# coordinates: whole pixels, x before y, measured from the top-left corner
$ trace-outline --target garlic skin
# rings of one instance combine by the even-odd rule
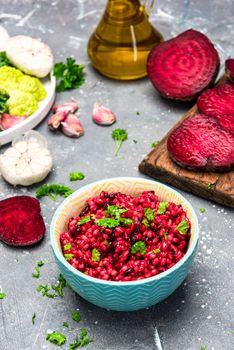
[[[106,126],[111,125],[116,122],[116,117],[114,113],[108,108],[97,102],[94,105],[93,109],[92,118],[95,123],[99,125]]]
[[[29,131],[22,136],[18,137],[12,141],[12,146],[5,151],[0,157],[0,172],[4,179],[11,184],[15,186],[16,185],[28,186],[41,181],[48,175],[52,168],[52,157],[47,145],[46,139],[38,132],[34,131]]]
[[[51,50],[49,46],[36,39],[29,36],[19,35],[10,38],[7,42],[6,48],[6,52],[7,56],[13,64],[15,66],[27,74],[35,76],[39,78],[43,78],[49,74],[53,66],[53,55]]]
[[[1,37],[0,44],[0,52],[1,52],[6,50],[6,46],[8,41],[10,37],[7,31],[4,27],[0,26],[0,39]]]
[[[6,130],[16,125],[26,119],[27,119],[27,116],[16,116],[5,113],[3,113],[0,117],[0,130]]]
[[[69,113],[68,115],[63,122],[61,122],[62,127],[62,131],[66,136],[71,137],[79,138],[80,136],[84,135],[84,131],[83,127],[80,122],[78,118],[75,114]]]
[[[69,102],[56,105],[54,105],[52,109],[53,111],[53,113],[64,112],[68,113],[72,113],[76,112],[79,108],[77,103],[76,101],[73,101]]]
[[[62,121],[64,121],[67,116],[67,112],[65,111],[61,111],[54,114],[49,118],[48,123],[49,128],[53,131],[57,131],[60,126]]]

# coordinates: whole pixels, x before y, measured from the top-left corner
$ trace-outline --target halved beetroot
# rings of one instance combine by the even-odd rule
[[[212,43],[210,41],[205,35],[197,31],[191,29],[186,31],[174,38],[159,44],[152,49],[148,57],[147,66],[148,75],[153,85],[159,92],[161,94],[169,99],[175,100],[186,101],[192,100],[205,89],[213,83],[217,75],[220,62],[218,54]]]
[[[234,166],[234,134],[226,129],[222,128],[214,119],[207,116],[206,115],[196,114],[184,120],[169,136],[167,143],[167,149],[172,159],[180,165],[190,169],[210,171],[220,171],[231,170]]]
[[[200,112],[212,117],[216,119],[219,123],[219,124],[228,129],[234,131],[234,84],[228,83],[224,83],[226,84],[221,84],[211,89],[204,91],[199,97],[197,101],[197,106]]]
[[[230,81],[234,82],[234,59],[227,59],[225,63],[225,70],[227,75],[230,80]]]
[[[7,244],[15,246],[25,246],[32,245],[40,241],[44,237],[46,229],[43,219],[40,213],[40,204],[38,200],[32,197],[28,196],[16,196],[0,201],[0,239]]]

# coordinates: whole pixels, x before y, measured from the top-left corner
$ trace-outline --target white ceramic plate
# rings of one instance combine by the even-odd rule
[[[12,141],[15,137],[20,135],[27,131],[32,129],[38,124],[45,118],[54,102],[55,96],[56,78],[51,74],[47,77],[41,80],[47,93],[46,98],[40,102],[38,110],[29,117],[23,121],[9,129],[0,132],[0,146],[1,146]]]

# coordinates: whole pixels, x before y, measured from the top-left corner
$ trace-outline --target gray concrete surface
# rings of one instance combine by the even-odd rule
[[[50,344],[45,339],[48,330],[55,330],[66,334],[69,342],[73,340],[81,327],[86,327],[94,342],[86,348],[92,350],[200,350],[203,345],[208,350],[234,350],[234,303],[233,299],[234,283],[233,274],[234,264],[233,241],[234,227],[232,210],[184,192],[184,196],[192,203],[199,218],[201,232],[199,248],[193,267],[186,281],[165,301],[149,309],[137,312],[123,313],[108,311],[91,305],[68,288],[63,298],[49,299],[41,296],[35,289],[40,283],[54,283],[58,276],[58,270],[52,255],[48,233],[51,219],[56,208],[63,200],[59,197],[55,204],[48,198],[41,199],[42,212],[48,229],[46,237],[39,245],[31,248],[15,249],[0,243],[0,289],[7,294],[6,299],[0,301],[0,350],[26,350],[57,349],[55,345]],[[116,176],[144,176],[138,172],[138,164],[149,151],[152,142],[160,139],[186,110],[186,106],[169,103],[158,96],[147,79],[133,82],[117,82],[106,79],[93,70],[86,54],[87,39],[96,25],[105,5],[105,0],[70,0],[64,1],[0,0],[0,25],[4,25],[11,35],[24,34],[41,38],[52,47],[56,62],[63,60],[72,54],[78,62],[86,64],[86,83],[78,90],[57,94],[57,102],[69,101],[72,96],[77,99],[80,107],[80,117],[85,129],[85,135],[79,139],[68,138],[60,133],[54,134],[48,130],[46,118],[36,129],[46,137],[53,154],[54,162],[54,169],[45,182],[50,183],[62,183],[70,186],[74,189],[96,180]],[[226,0],[192,0],[160,0],[154,10],[152,21],[167,39],[168,38],[190,27],[201,30],[215,41],[223,62],[224,58],[234,54],[233,44],[234,26],[234,2]],[[93,104],[97,100],[112,108],[118,118],[117,124],[108,128],[99,127],[92,123],[91,116]],[[111,132],[114,127],[127,128],[130,137],[123,146],[118,158],[114,156],[114,143],[111,137]],[[25,194],[34,195],[37,185],[26,188],[21,187],[13,188],[0,178],[0,199],[15,195]],[[84,172],[87,177],[81,182],[69,183],[68,173],[75,170]],[[42,277],[38,280],[30,277],[37,260],[43,260]],[[83,321],[78,324],[71,320],[70,312],[75,309],[79,309]],[[62,326],[64,320],[76,329],[71,332]],[[36,313],[35,325],[32,325],[32,313]],[[206,212],[202,215],[198,209],[202,207],[206,208]]]

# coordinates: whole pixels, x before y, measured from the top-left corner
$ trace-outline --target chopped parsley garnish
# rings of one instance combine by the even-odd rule
[[[138,142],[138,141],[134,139],[133,140],[133,141],[136,145]]]
[[[95,249],[92,249],[92,256],[91,258],[93,262],[99,262],[100,260],[101,255],[97,248],[93,248]]]
[[[82,180],[86,177],[85,176],[82,172],[71,172],[69,176],[71,182],[72,181]]]
[[[67,322],[63,322],[63,326],[69,328],[69,324]]]
[[[206,346],[201,346],[201,350],[206,350]]]
[[[107,240],[105,238],[103,243],[107,246],[109,246],[109,244]]]
[[[46,285],[40,285],[37,287],[37,291],[42,293],[42,295],[47,297],[50,298],[54,298],[59,296],[62,297],[64,296],[63,291],[63,290],[67,285],[66,281],[62,274],[60,274],[58,280],[57,284],[49,286],[48,284]],[[54,293],[51,293],[53,289]]]
[[[160,249],[155,249],[154,248],[153,253],[158,254],[160,251]]]
[[[47,285],[39,285],[36,290],[37,290],[37,291],[42,293],[42,296],[45,296],[49,298],[54,298],[58,296],[54,293],[50,293],[51,290],[49,286]]]
[[[38,267],[41,267],[45,264],[41,261],[38,261],[37,264]]]
[[[149,220],[143,219],[142,222],[145,226],[147,228],[149,228],[150,225],[148,221]]]
[[[164,235],[164,239],[167,240],[168,238],[168,232],[166,231],[162,234]]]
[[[72,259],[73,258],[73,254],[64,254],[64,258],[68,261]]]
[[[36,314],[34,313],[32,317],[32,324],[34,325],[35,324]]]
[[[70,57],[66,59],[66,63],[59,62],[54,65],[53,74],[55,77],[57,81],[56,91],[59,92],[67,90],[75,89],[79,87],[85,82],[84,73],[83,71],[85,67],[85,65],[81,64],[77,64],[75,60],[71,57]]]
[[[153,221],[155,216],[153,209],[149,208],[145,208],[144,211],[144,215],[147,219],[149,221]]]
[[[6,296],[6,294],[2,292],[0,292],[0,299],[4,299]]]
[[[157,214],[164,214],[166,211],[168,207],[168,202],[160,202],[157,212]]]
[[[160,142],[161,141],[155,141],[157,142],[153,142],[151,145],[151,148],[156,148]]]
[[[2,114],[8,112],[8,107],[7,102],[9,98],[10,97],[6,94],[0,93],[0,114]]]
[[[63,248],[64,250],[65,251],[71,249],[72,247],[71,243],[66,243],[68,244],[65,244]]]
[[[7,66],[11,66],[11,63],[8,57],[7,56],[5,51],[1,51],[0,54],[0,67]]]
[[[110,216],[114,216],[118,219],[120,218],[122,213],[127,212],[127,209],[118,207],[119,206],[113,205],[108,206],[110,205],[108,205],[106,210],[105,213],[107,215],[109,214]]]
[[[117,156],[121,147],[122,143],[128,138],[128,134],[126,130],[124,129],[114,129],[112,132],[112,138],[114,139],[116,147],[115,156]]]
[[[136,114],[138,117],[140,114],[140,112],[137,111]]]
[[[183,219],[178,225],[176,228],[176,229],[179,233],[183,235],[186,234],[188,229],[189,225],[187,220]]]
[[[95,221],[95,222],[98,226],[102,226],[108,228],[114,228],[121,225],[126,226],[134,223],[135,222],[131,219],[125,218],[102,218]]]
[[[140,255],[144,255],[146,252],[146,246],[144,242],[140,241],[136,242],[131,248],[131,252],[132,254],[136,254],[138,252],[142,254]]]
[[[40,198],[44,196],[47,196],[54,201],[56,200],[57,195],[60,195],[65,197],[65,198],[69,196],[69,195],[73,193],[73,190],[70,188],[69,187],[58,184],[44,184],[36,190],[36,198]]]
[[[80,219],[77,223],[77,225],[82,225],[86,223],[91,221],[91,219],[90,215],[88,215]]]
[[[34,267],[34,272],[33,270],[32,277],[35,278],[40,278],[40,267],[41,267],[45,264],[41,261],[38,261],[37,264],[38,265]]]
[[[54,344],[58,345],[59,346],[63,345],[66,341],[66,338],[62,333],[54,331],[55,332],[49,333],[47,334],[46,339],[47,340]]]
[[[208,190],[212,190],[213,188],[213,184],[212,183],[208,183],[207,188]]]
[[[72,315],[72,319],[77,322],[80,322],[81,321],[81,317],[78,311],[73,311],[71,315]]]
[[[73,343],[69,344],[69,346],[68,350],[75,350],[75,349],[84,347],[84,346],[89,344],[90,343],[94,341],[90,339],[89,338],[87,334],[87,330],[85,328],[81,328],[79,337],[76,337]]]
[[[207,210],[204,208],[200,208],[200,212],[203,213]]]

